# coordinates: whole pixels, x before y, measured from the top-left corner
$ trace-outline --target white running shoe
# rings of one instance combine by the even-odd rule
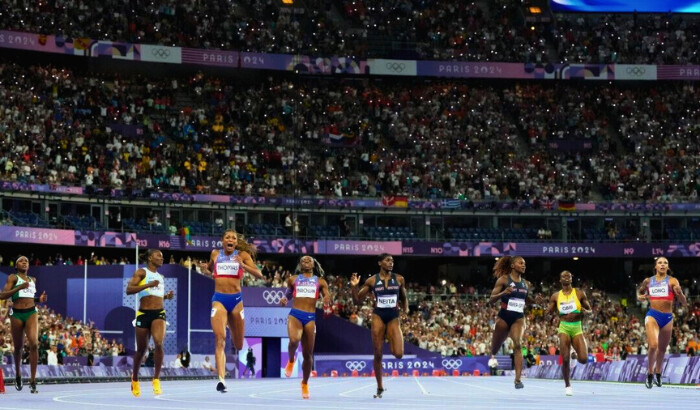
[[[571,386],[567,387],[565,387],[565,392],[566,396],[573,396],[573,390]]]

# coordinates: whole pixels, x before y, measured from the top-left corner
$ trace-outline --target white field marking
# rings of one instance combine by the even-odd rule
[[[414,376],[413,378],[414,380],[418,385],[421,390],[423,395],[428,395],[430,394],[424,387],[420,382],[417,377]]]
[[[291,391],[296,391],[300,389],[300,383],[295,385],[295,387],[278,390],[256,393],[250,394],[249,397],[257,399],[270,400],[289,400],[287,399],[283,399],[273,398],[267,399],[258,395],[265,395],[284,392]],[[311,385],[309,386],[314,388],[334,385],[340,385],[348,383],[358,379],[352,377],[351,379],[345,380],[341,382],[328,383],[322,384],[317,384]]]
[[[376,382],[373,382],[373,383],[353,389],[349,390],[339,393],[339,396],[348,397],[352,397],[348,395],[348,394],[353,392],[376,386]]]

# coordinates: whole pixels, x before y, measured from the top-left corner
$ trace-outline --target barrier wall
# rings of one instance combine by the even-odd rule
[[[609,381],[622,382],[644,382],[647,372],[647,356],[634,355],[628,357],[623,361],[580,364],[572,360],[571,378],[575,380]],[[667,383],[688,384],[700,384],[700,356],[690,357],[675,354],[666,356],[663,367],[662,380]],[[561,367],[558,363],[535,366],[528,369],[524,369],[524,373],[527,377],[553,379],[562,379]]]
[[[678,79],[695,81],[700,80],[700,65],[596,64],[575,64],[561,63],[557,64],[490,62],[470,62],[379,59],[357,60],[349,57],[337,56],[322,57],[303,55],[256,53],[209,49],[201,49],[109,41],[86,38],[76,38],[6,30],[0,30],[0,48],[4,48],[87,57],[110,58],[135,62],[196,65],[237,69],[271,70],[320,75],[350,74],[350,75],[471,78],[531,79],[544,80],[592,80],[605,81],[620,80],[649,81]]]
[[[397,255],[425,256],[498,257],[506,255],[513,255],[541,257],[636,257],[640,258],[664,256],[671,257],[700,257],[700,242],[686,243],[583,243],[579,244],[547,242],[492,242],[399,240],[395,241],[349,240],[305,240],[285,238],[264,238],[251,240],[257,247],[260,253],[335,255],[378,255],[382,253]],[[0,242],[26,243],[30,246],[40,244],[94,247],[135,248],[137,244],[142,248],[156,248],[164,250],[197,251],[210,251],[221,247],[221,238],[210,236],[192,236],[187,240],[181,236],[161,234],[128,233],[50,229],[14,226],[0,226]]]

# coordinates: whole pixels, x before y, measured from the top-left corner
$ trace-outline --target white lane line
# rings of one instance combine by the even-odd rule
[[[416,383],[417,383],[423,394],[424,395],[428,395],[430,394],[424,387],[420,382],[417,377],[414,376],[413,378]]]
[[[350,393],[357,391],[362,390],[376,386],[376,382],[373,382],[373,383],[362,386],[361,387],[349,390],[339,393],[339,396],[348,397],[350,397],[349,394]]]

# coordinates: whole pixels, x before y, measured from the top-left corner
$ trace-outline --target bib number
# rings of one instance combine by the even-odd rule
[[[512,298],[508,300],[507,310],[510,311],[521,313],[524,313],[525,301],[524,299],[518,299]]]
[[[164,279],[160,277],[158,286],[150,288],[148,288],[148,291],[150,295],[160,297],[164,297]]]
[[[664,284],[663,286],[658,286],[650,287],[649,290],[649,295],[653,297],[667,297],[668,295],[668,286]]]
[[[217,263],[216,267],[217,275],[220,276],[226,276],[237,277],[239,274],[239,270],[240,268],[239,263],[233,262],[224,262],[220,263]]]
[[[566,302],[568,303],[564,303],[560,304],[559,310],[560,314],[566,314],[571,313],[575,310],[576,306],[575,302]]]
[[[36,286],[34,282],[30,280],[28,288],[20,290],[17,295],[21,298],[34,298],[36,291]]]
[[[296,289],[296,297],[316,298],[316,287],[314,286],[297,286]]]
[[[377,297],[377,308],[393,308],[397,306],[397,302],[398,296],[396,295],[383,295]]]

